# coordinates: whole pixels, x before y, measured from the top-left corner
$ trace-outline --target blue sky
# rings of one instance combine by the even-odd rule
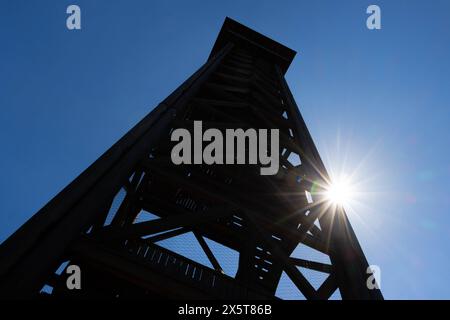
[[[369,262],[380,266],[382,291],[386,298],[413,299],[450,298],[449,251],[450,195],[450,125],[450,88],[449,2],[445,0],[421,1],[180,1],[92,1],[74,0],[35,1],[0,1],[0,169],[0,242],[5,239],[164,98],[205,61],[225,17],[229,16],[273,38],[299,52],[286,76],[298,104],[329,171],[353,173],[360,193],[349,210],[349,216]],[[82,9],[82,31],[68,31],[65,26],[66,6],[77,3]],[[371,31],[366,28],[366,7],[371,4],[380,5],[382,12],[382,30]]]

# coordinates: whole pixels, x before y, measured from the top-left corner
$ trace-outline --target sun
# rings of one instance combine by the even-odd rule
[[[349,179],[345,175],[341,175],[341,176],[331,182],[326,188],[325,196],[327,200],[331,203],[335,205],[341,206],[345,206],[349,204],[349,202],[353,200],[355,192],[354,191],[351,183]]]

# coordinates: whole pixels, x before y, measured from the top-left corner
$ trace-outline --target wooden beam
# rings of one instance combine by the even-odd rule
[[[223,208],[215,209],[211,209],[205,212],[192,212],[176,215],[171,215],[164,218],[127,225],[121,228],[112,225],[106,226],[95,233],[95,237],[99,239],[111,239],[119,237],[140,237],[170,230],[180,227],[194,227],[197,225],[213,220],[231,215],[231,211]]]
[[[159,234],[143,239],[146,242],[156,243],[156,242],[160,241],[180,235],[191,231],[191,229],[183,227],[177,229],[169,231]]]
[[[302,267],[318,271],[327,273],[331,273],[333,269],[331,265],[312,261],[296,258],[290,257],[291,262],[296,265]]]
[[[207,256],[209,260],[213,266],[215,270],[221,273],[224,273],[222,268],[207,244],[202,235],[201,235],[196,231],[194,231],[194,234],[197,240]]]

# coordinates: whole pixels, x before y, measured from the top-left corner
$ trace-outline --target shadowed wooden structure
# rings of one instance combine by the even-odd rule
[[[295,55],[294,51],[232,20],[227,18],[205,64],[159,105],[0,246],[0,293],[2,297],[29,298],[47,295],[40,291],[45,286],[53,288],[51,295],[62,297],[107,298],[130,297],[209,299],[274,299],[283,271],[306,299],[328,299],[338,289],[343,299],[382,299],[381,291],[367,289],[367,262],[343,209],[330,207],[322,198],[320,190],[328,181],[327,173],[287,84],[284,75]],[[202,120],[204,128],[255,128],[280,129],[280,168],[276,176],[260,176],[260,165],[173,165],[170,156],[171,150],[170,133],[178,127],[193,130],[193,120]],[[208,267],[161,246],[156,243],[191,231],[214,268]],[[208,245],[210,239],[239,253],[238,269],[235,276],[225,275],[219,260]],[[82,290],[67,290],[65,272],[56,272],[68,263],[80,266],[82,273]],[[318,262],[306,257],[293,257],[292,253],[300,244],[329,257],[329,263]],[[315,287],[303,273],[304,268],[326,274],[326,281]],[[151,212],[157,219],[142,221],[136,218]]]

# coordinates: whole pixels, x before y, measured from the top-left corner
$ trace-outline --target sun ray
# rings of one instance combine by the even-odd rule
[[[341,174],[338,176],[333,178],[331,183],[326,189],[325,193],[325,197],[333,204],[341,206],[345,206],[349,204],[353,200],[354,194],[354,188],[349,178],[345,174]]]

